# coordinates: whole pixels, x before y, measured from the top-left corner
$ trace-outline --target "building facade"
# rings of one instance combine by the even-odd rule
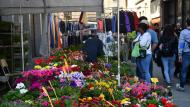
[[[185,26],[185,22],[187,17],[190,17],[190,0],[162,0],[161,3],[161,11],[162,15],[161,20],[163,25],[168,24],[170,24],[181,23],[184,28]]]
[[[130,8],[136,11],[138,16],[138,17],[145,16],[147,17],[150,22],[151,20],[151,9],[150,4],[151,6],[151,0],[134,0],[135,5],[134,9],[132,8]]]
[[[160,23],[161,9],[160,6],[160,0],[151,0],[150,7],[151,21],[152,24],[158,23],[159,25]]]
[[[114,12],[117,12],[117,0],[104,0],[104,5],[103,3],[104,9],[104,13],[106,17],[112,16]],[[119,4],[121,9],[127,9],[127,4],[128,6],[127,2],[128,4],[128,0],[120,0],[120,3]]]

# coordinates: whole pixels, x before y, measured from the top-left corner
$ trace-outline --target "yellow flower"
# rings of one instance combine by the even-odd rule
[[[151,78],[151,80],[155,85],[158,81],[159,83],[158,79],[159,78]]]
[[[157,93],[156,92],[152,92],[153,97],[154,96],[157,96]]]
[[[122,100],[121,103],[122,104],[130,104],[131,103],[129,98],[126,98]]]
[[[94,90],[94,87],[91,87],[90,90]]]
[[[57,67],[59,65],[56,63],[52,66]]]
[[[113,94],[113,89],[109,88],[108,90],[110,94]]]
[[[112,82],[108,82],[109,85],[112,85]]]
[[[50,69],[50,66],[47,66],[44,68],[49,69]]]
[[[105,100],[105,95],[103,93],[99,95],[99,97],[101,100]]]
[[[87,97],[87,100],[90,101],[92,100],[92,97]]]
[[[117,84],[117,81],[112,82],[115,84]]]
[[[39,65],[37,65],[33,68],[39,70],[43,68]]]
[[[131,91],[131,88],[127,87],[126,88],[127,92]]]
[[[136,82],[140,81],[139,80],[139,79],[136,75],[134,78],[135,83]]]

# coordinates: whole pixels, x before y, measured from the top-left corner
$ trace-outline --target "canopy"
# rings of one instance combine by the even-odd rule
[[[92,12],[102,12],[103,10],[103,0],[0,0],[0,15],[7,15],[18,14],[23,13],[21,14],[30,13],[44,13],[45,11],[49,13],[52,12],[62,12],[66,11],[75,12],[85,11]]]

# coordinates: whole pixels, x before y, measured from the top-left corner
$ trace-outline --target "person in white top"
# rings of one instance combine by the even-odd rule
[[[150,78],[151,78],[149,70],[151,69],[149,69],[152,56],[151,45],[151,36],[149,32],[147,32],[148,27],[147,26],[146,24],[142,23],[140,23],[138,27],[138,30],[139,34],[135,40],[132,42],[137,42],[137,40],[140,44],[140,47],[144,49],[146,49],[146,56],[142,58],[142,57],[137,58],[137,66],[139,70],[140,75],[140,79],[142,79],[149,83],[150,83]]]

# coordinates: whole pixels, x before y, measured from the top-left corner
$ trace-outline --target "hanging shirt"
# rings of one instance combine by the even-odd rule
[[[98,29],[99,31],[103,31],[103,21],[102,20],[98,20]]]
[[[115,33],[116,31],[116,16],[113,16],[112,19],[112,32]]]

